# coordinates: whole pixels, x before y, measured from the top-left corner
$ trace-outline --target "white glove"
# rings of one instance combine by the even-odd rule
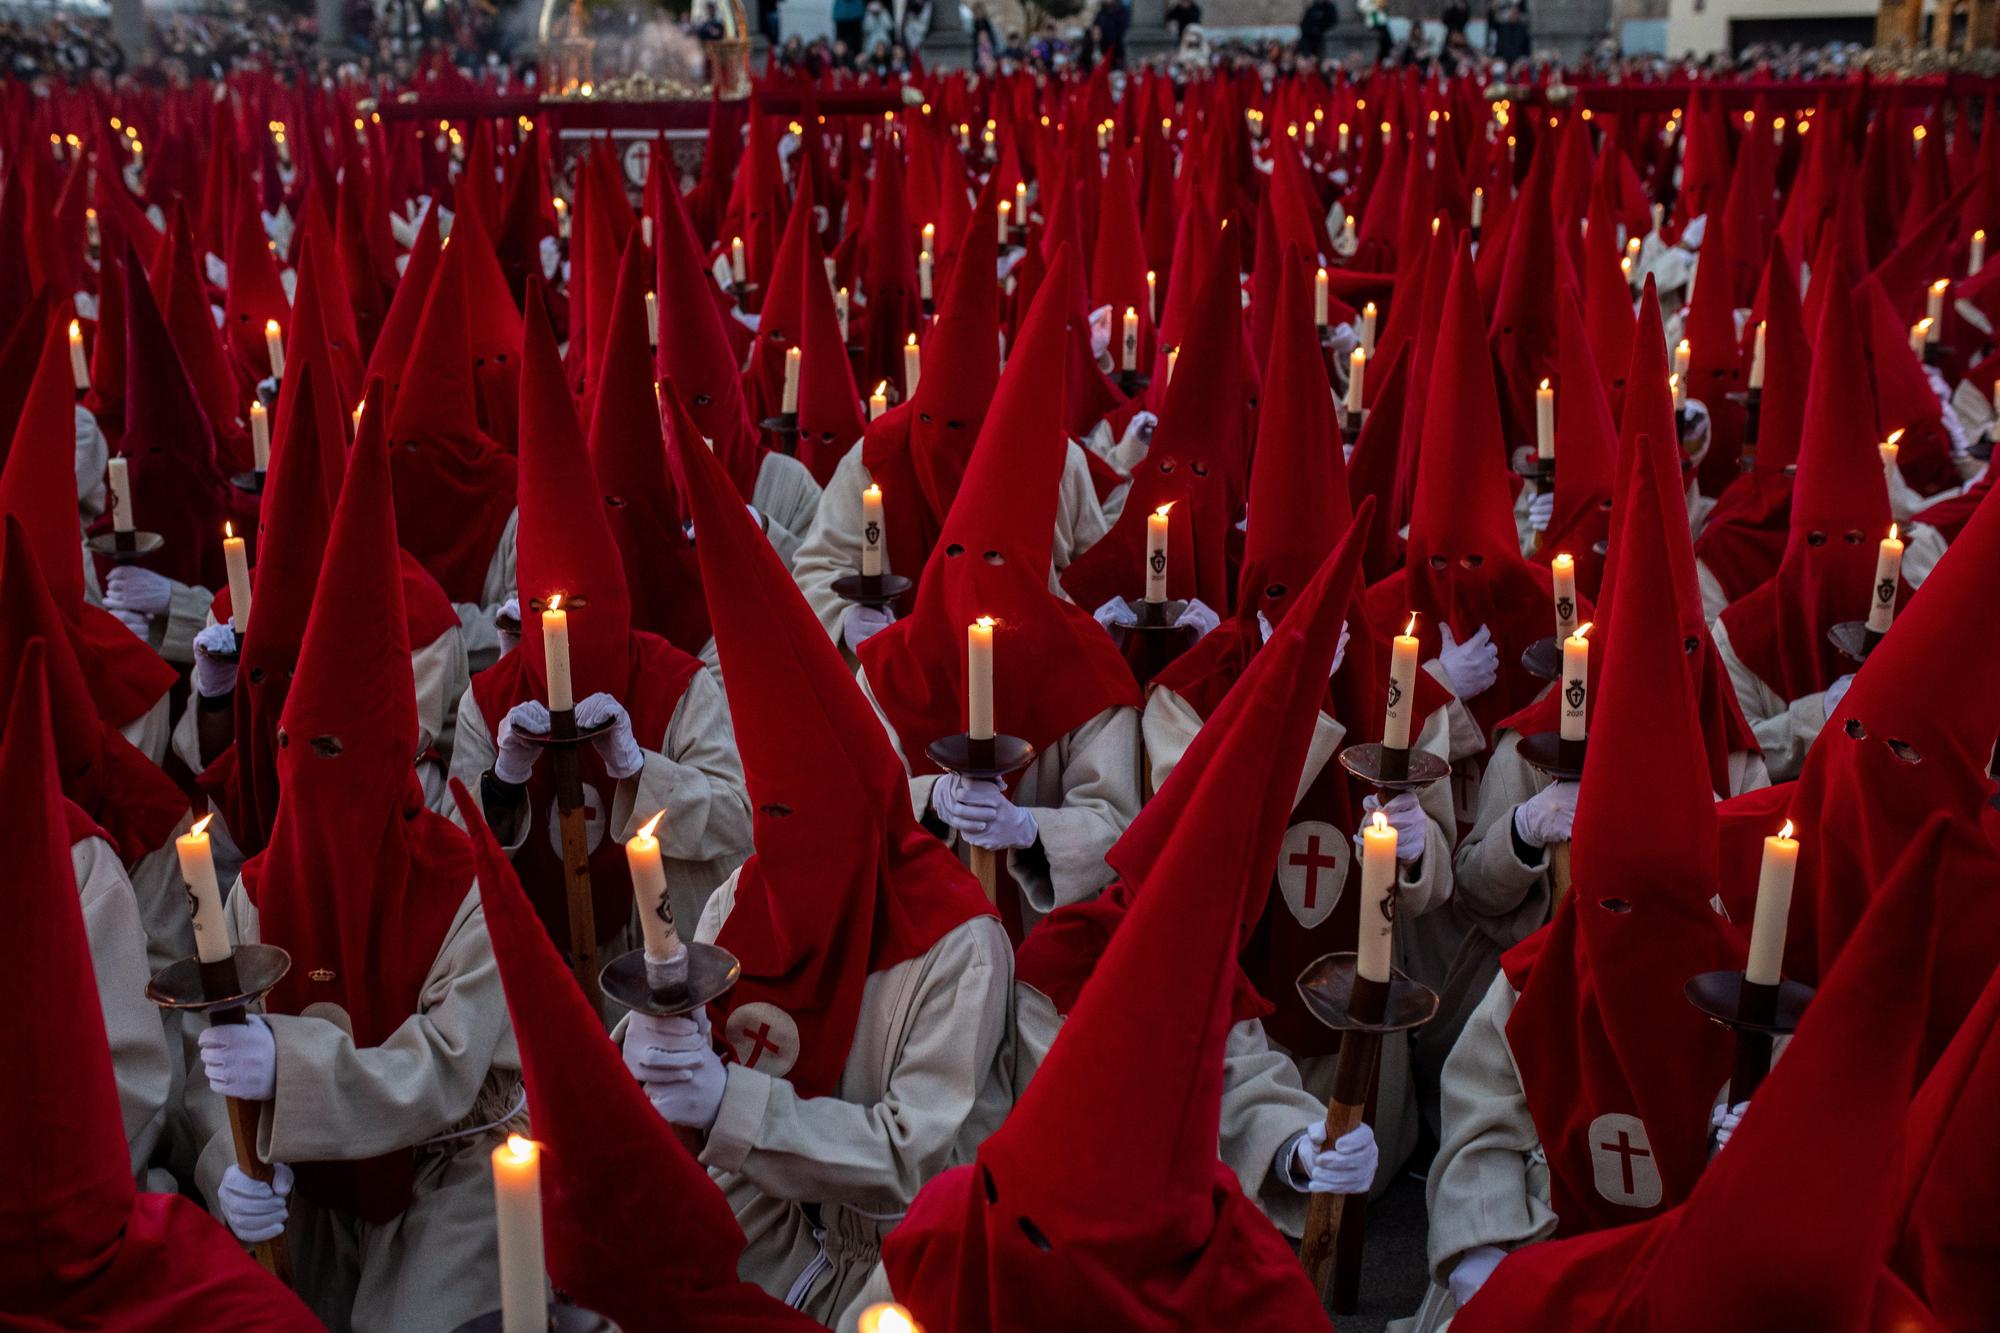
[[[107,607],[108,612],[143,642],[150,642],[150,619],[142,614],[118,608]]]
[[[520,639],[518,627],[520,623],[519,602],[517,596],[510,596],[499,606],[496,618],[496,633],[502,653],[511,652],[518,646]],[[500,627],[498,622],[503,619],[511,620],[517,628],[511,631]]]
[[[1338,673],[1344,662],[1344,658],[1350,639],[1350,622],[1343,621],[1335,652],[1329,671],[1329,678]],[[1261,610],[1256,613],[1263,642],[1268,643],[1275,629],[1268,620]]]
[[[896,618],[893,607],[870,607],[856,604],[848,607],[845,612],[842,624],[842,638],[850,651],[857,652],[862,643],[891,624]]]
[[[1346,367],[1351,364],[1351,355],[1354,349],[1360,345],[1359,332],[1351,322],[1344,322],[1331,327],[1329,331],[1329,340],[1335,366]],[[1346,382],[1343,377],[1343,391]]]
[[[1740,1123],[1748,1107],[1748,1100],[1732,1104],[1719,1104],[1711,1110],[1711,1126],[1715,1149],[1718,1153],[1727,1145]]]
[[[288,1214],[288,1197],[293,1185],[294,1173],[288,1165],[281,1163],[274,1166],[273,1179],[270,1183],[256,1181],[232,1163],[227,1167],[218,1190],[218,1204],[228,1227],[238,1240],[250,1244],[272,1240],[283,1234]]]
[[[1552,519],[1554,504],[1553,492],[1545,491],[1537,494],[1530,501],[1527,512],[1529,524],[1532,530],[1538,533],[1546,531]]]
[[[1292,1141],[1286,1175],[1293,1188],[1302,1192],[1340,1194],[1364,1194],[1370,1189],[1378,1166],[1379,1150],[1371,1128],[1363,1123],[1339,1138],[1330,1149],[1325,1146],[1325,1125],[1316,1121]]]
[[[636,1012],[630,1014],[624,1040],[624,1056],[628,1069],[639,1082],[660,1115],[669,1122],[709,1130],[717,1116],[727,1080],[726,1072],[713,1047],[711,1023],[704,1008],[689,1015],[663,1018]]]
[[[1124,598],[1113,597],[1099,606],[1093,614],[1094,619],[1108,631],[1115,626],[1131,626],[1137,624],[1137,617]]]
[[[1460,1257],[1448,1279],[1448,1288],[1457,1307],[1463,1309],[1507,1256],[1507,1252],[1495,1246],[1482,1245],[1468,1251]]]
[[[1463,644],[1458,643],[1449,623],[1440,624],[1441,650],[1438,658],[1452,692],[1461,700],[1473,698],[1490,688],[1497,681],[1499,649],[1493,643],[1489,627],[1482,624],[1477,632]]]
[[[512,707],[503,719],[496,737],[496,755],[492,771],[500,781],[514,785],[523,785],[528,781],[540,752],[540,747],[524,739],[524,735],[547,736],[551,727],[550,713],[546,706],[536,700],[526,700]]]
[[[637,774],[644,765],[643,753],[635,738],[631,721],[626,709],[610,694],[598,691],[577,702],[575,709],[576,722],[581,731],[608,725],[609,729],[592,741],[612,778],[621,780]]]
[[[1192,627],[1196,629],[1198,638],[1205,636],[1219,626],[1219,615],[1199,599],[1190,599],[1187,606],[1175,622],[1175,628]]]
[[[174,586],[173,580],[154,571],[130,565],[122,565],[112,569],[105,579],[104,598],[106,607],[114,612],[125,611],[148,617],[164,614],[168,610]]]
[[[1686,402],[1688,424],[1681,434],[1680,443],[1683,454],[1691,463],[1698,465],[1705,457],[1711,443],[1711,418],[1707,406],[1700,400],[1689,398]]]
[[[543,275],[545,281],[553,281],[562,263],[561,249],[556,237],[544,236],[538,241],[538,253]]]
[[[1112,333],[1112,306],[1104,305],[1093,310],[1089,315],[1091,347],[1093,358],[1101,361],[1107,355]]]
[[[1005,798],[1003,784],[992,780],[967,778],[957,774],[946,774],[932,788],[931,807],[945,823],[960,832],[971,845],[995,851],[1032,847],[1040,834],[1032,814]]]
[[[204,1073],[211,1087],[221,1095],[251,1101],[270,1100],[275,1090],[275,1040],[263,1017],[251,1014],[243,1024],[211,1025],[199,1033],[198,1042]]]
[[[1854,673],[1847,673],[1837,678],[1826,689],[1823,696],[1824,714],[1828,721],[1833,717],[1839,705],[1855,679]]]
[[[232,620],[231,624],[217,624],[204,627],[193,639],[194,661],[191,677],[193,687],[197,694],[206,698],[217,698],[230,694],[235,687],[239,664],[236,658],[238,651]]]
[[[1547,787],[1516,807],[1514,814],[1514,830],[1524,843],[1539,848],[1570,841],[1580,784],[1572,781],[1559,781]]]
[[[1158,423],[1156,415],[1150,411],[1140,410],[1129,420],[1122,439],[1122,444],[1128,447],[1135,443],[1149,444]]]
[[[1378,794],[1371,794],[1363,799],[1362,808],[1364,821],[1379,808],[1398,835],[1396,854],[1398,862],[1406,864],[1413,863],[1422,857],[1427,847],[1429,820],[1416,794],[1411,791],[1394,795],[1387,803],[1382,803]],[[1356,833],[1355,840],[1358,852],[1361,845],[1360,833]]]

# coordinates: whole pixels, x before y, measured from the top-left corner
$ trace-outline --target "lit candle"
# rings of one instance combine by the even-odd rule
[[[1560,736],[1563,741],[1583,741],[1586,737],[1586,719],[1588,687],[1588,649],[1587,636],[1592,624],[1586,622],[1563,640],[1563,653]]]
[[[1146,273],[1146,282],[1148,293],[1149,314],[1156,322],[1159,317],[1160,313],[1157,286],[1157,275],[1155,271],[1149,269]]]
[[[1364,306],[1362,313],[1362,325],[1360,343],[1361,347],[1371,358],[1375,355],[1378,323],[1378,308],[1375,302],[1369,301]]]
[[[1471,201],[1470,226],[1476,229],[1482,227],[1484,206],[1484,194],[1483,187],[1476,187]]]
[[[1010,200],[1001,200],[997,206],[997,233],[999,242],[1003,247],[1006,245],[1009,233],[1009,219],[1012,205]]]
[[[1170,385],[1176,366],[1179,353],[1178,346],[1168,348],[1166,368],[1166,382]]]
[[[1898,466],[1900,437],[1904,432],[1901,428],[1891,433],[1888,439],[1878,444],[1878,453],[1884,466],[1885,480],[1892,478]]]
[[[570,221],[566,202],[560,196],[552,198],[552,205],[556,218],[559,238],[566,239],[570,236]]]
[[[798,346],[786,348],[783,381],[781,412],[785,414],[796,414],[798,405],[799,379],[803,352]]]
[[[1684,384],[1682,378],[1679,374],[1673,374],[1668,377],[1674,410],[1678,414],[1684,410],[1686,401]]]
[[[871,421],[885,414],[888,408],[886,393],[887,381],[879,381],[877,388],[871,393],[869,400],[869,417]]]
[[[549,597],[546,608],[541,615],[541,622],[547,683],[547,705],[552,712],[568,712],[574,709],[574,701],[566,610],[562,609],[563,594],[555,594]]]
[[[1316,326],[1323,329],[1328,324],[1329,292],[1329,276],[1325,267],[1321,265],[1316,272],[1314,290],[1314,317]]]
[[[90,389],[89,371],[79,320],[71,319],[67,329],[69,358],[72,371],[74,388],[80,393]]]
[[[248,633],[251,607],[251,585],[245,540],[234,534],[232,524],[226,521],[224,547],[227,582],[232,601],[232,622],[237,635],[244,635]]]
[[[1354,216],[1350,214],[1344,218],[1340,248],[1343,253],[1351,254],[1358,247],[1357,224]]]
[[[1393,639],[1383,736],[1383,745],[1387,749],[1408,751],[1410,743],[1419,642],[1414,633],[1416,615],[1412,614],[1404,632]]]
[[[1373,982],[1387,984],[1390,976],[1390,949],[1393,926],[1389,899],[1395,881],[1398,834],[1382,811],[1376,810],[1362,833],[1363,850],[1357,945],[1357,971],[1359,976]]]
[[[188,832],[176,838],[176,848],[182,876],[187,886],[197,955],[203,964],[220,962],[231,957],[232,948],[228,937],[209,835],[205,829],[214,816],[208,815],[195,822]]]
[[[270,435],[268,413],[261,401],[253,401],[248,409],[253,448],[253,466],[256,472],[263,473],[269,469]]]
[[[127,533],[134,531],[134,525],[128,460],[123,457],[113,457],[108,460],[107,470],[110,505],[114,532]]]
[[[1909,343],[1912,353],[1920,358],[1924,356],[1930,339],[1930,332],[1933,325],[1929,317],[1919,321],[1910,328]]]
[[[1135,309],[1128,306],[1123,315],[1123,330],[1121,346],[1121,370],[1128,372],[1136,371],[1139,339],[1139,318]]]
[[[503,1333],[545,1333],[549,1326],[548,1300],[541,1214],[541,1194],[539,1174],[539,1144],[519,1135],[512,1135],[491,1153],[495,1199]]]
[[[863,541],[861,571],[864,576],[877,577],[883,573],[883,545],[885,534],[882,495],[879,485],[871,483],[862,492]]]
[[[1014,189],[1014,215],[1017,225],[1025,228],[1028,221],[1027,187],[1025,182],[1017,182]]]
[[[842,286],[835,291],[835,306],[839,336],[843,347],[849,342],[850,316],[850,295],[848,287]]]
[[[1750,372],[1749,385],[1750,389],[1761,389],[1764,385],[1766,361],[1766,322],[1760,320],[1756,327],[1753,348],[1753,358]]]
[[[282,377],[284,372],[284,353],[282,333],[279,323],[274,319],[267,319],[264,328],[264,335],[271,373],[274,378]]]
[[[1983,266],[1986,246],[1986,232],[1983,228],[1975,230],[1971,238],[1968,265],[1968,276],[1978,273]]]
[[[732,280],[735,286],[740,289],[747,284],[747,264],[743,237],[735,236],[731,239],[730,254],[730,264]]]
[[[654,221],[651,216],[642,216],[640,220],[642,231],[642,244],[649,249],[653,246],[653,235]]]
[[[991,740],[994,735],[993,653],[993,632],[996,621],[983,615],[967,627],[968,736],[975,740]]]
[[[1765,838],[1745,976],[1746,982],[1758,985],[1774,985],[1779,983],[1799,848],[1799,842],[1792,837],[1793,823],[1788,819],[1780,832]]]
[[[94,208],[86,208],[85,216],[88,245],[92,248],[98,248],[102,242],[97,213]],[[1983,232],[1975,234],[1983,243]]]
[[[1561,553],[1554,557],[1551,567],[1557,639],[1566,640],[1577,630],[1577,607],[1575,570],[1572,555]]]
[[[1169,516],[1171,504],[1159,506],[1147,519],[1147,538],[1145,560],[1145,602],[1156,605],[1163,604],[1167,601],[1167,579]]]
[[[1536,390],[1537,458],[1543,461],[1552,461],[1555,456],[1554,425],[1554,397],[1551,381],[1543,377]]]
[[[857,1325],[857,1333],[924,1333],[906,1308],[891,1301],[872,1305],[862,1312]]]
[[[1350,125],[1346,122],[1342,122],[1337,125],[1338,147],[1339,153],[1344,154],[1348,152],[1351,134]]]
[[[1882,540],[1878,549],[1878,559],[1866,628],[1877,635],[1888,632],[1893,621],[1905,544],[1899,539],[1899,525],[1892,524],[1889,535]]]
[[[915,335],[912,333],[907,336],[903,352],[905,383],[905,399],[913,397],[917,390],[921,372],[921,358]]]
[[[657,293],[649,290],[645,295],[646,314],[649,340],[649,345],[656,349],[659,343],[659,318]]]
[[[644,941],[644,955],[648,963],[660,964],[672,961],[684,948],[678,934],[668,893],[660,840],[654,835],[666,812],[662,810],[645,823],[624,845]]]
[[[1927,297],[1927,318],[1930,324],[1927,341],[1936,342],[1941,328],[1944,298],[1950,286],[1949,279],[1941,278],[1930,284]]]
[[[1691,345],[1688,339],[1684,338],[1675,345],[1673,356],[1673,374],[1685,377],[1691,360]]]
[[[1350,421],[1358,420],[1359,415],[1363,410],[1363,402],[1365,371],[1368,353],[1358,345],[1350,352],[1350,369],[1344,404],[1344,410]]]
[[[919,252],[919,264],[920,296],[925,303],[934,300],[934,281],[933,258],[930,250],[926,248]]]
[[[365,402],[364,404],[358,404],[351,410],[350,417],[354,433],[358,439]]]

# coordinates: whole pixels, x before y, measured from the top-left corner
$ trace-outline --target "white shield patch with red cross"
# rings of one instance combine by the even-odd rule
[[[1636,1208],[1650,1208],[1660,1203],[1664,1194],[1661,1175],[1643,1122],[1636,1116],[1620,1113],[1605,1113],[1595,1118],[1589,1126],[1588,1139],[1595,1187],[1603,1198],[1613,1203]]]
[[[1347,879],[1352,853],[1348,837],[1332,824],[1308,820],[1289,827],[1284,835],[1276,870],[1278,883],[1288,908],[1303,927],[1310,929],[1324,921],[1339,901]]]
[[[794,1020],[780,1008],[766,1002],[757,1001],[742,1005],[732,1011],[727,1021],[724,1035],[742,1066],[776,1077],[781,1077],[793,1067],[799,1055],[799,1035]]]

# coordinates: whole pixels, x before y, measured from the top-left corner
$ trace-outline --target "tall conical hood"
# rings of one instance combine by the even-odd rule
[[[244,414],[248,407],[211,314],[207,289],[198,271],[199,259],[179,206],[174,207],[164,265],[157,265],[152,280],[173,344],[213,429],[223,465],[232,473],[247,469],[252,463]]]
[[[833,295],[821,271],[817,241],[804,250],[801,263],[812,271],[804,274],[800,347],[802,353],[797,402],[797,455],[820,484],[825,484],[851,446],[861,439],[866,425],[846,345],[842,337]]]
[[[417,332],[440,259],[439,209],[435,204],[425,211],[404,269],[367,362],[366,378],[381,377],[392,384],[397,381],[412,353]]]
[[[501,850],[470,792],[454,778],[453,794],[470,830],[481,902],[519,1050],[534,1132],[540,1144],[543,1229],[550,1278],[570,1298],[628,1328],[644,1328],[665,1318],[690,1328],[722,1330],[807,1330],[819,1326],[735,1275],[745,1240],[722,1194],[663,1121],[631,1077],[542,927],[506,852]],[[642,1232],[661,1249],[649,1262],[633,1263],[629,1237]]]
[[[28,532],[57,601],[74,615],[82,603],[84,593],[76,503],[75,452],[76,428],[67,340],[70,307],[65,301],[39,333],[39,356],[28,392],[11,427],[11,441],[0,469],[0,511],[16,516]]]
[[[223,329],[237,365],[254,378],[260,379],[272,373],[266,342],[266,320],[275,320],[288,333],[291,309],[251,193],[246,189],[237,191],[228,226],[227,262],[228,282],[225,292]]]
[[[1577,564],[1579,589],[1586,598],[1596,597],[1603,567],[1594,549],[1597,542],[1607,538],[1618,436],[1584,319],[1573,296],[1566,293],[1556,299],[1560,307],[1558,361],[1554,387],[1556,396],[1555,445],[1559,463],[1555,479],[1554,510],[1539,543],[1540,559],[1552,559],[1556,553],[1569,553]]]

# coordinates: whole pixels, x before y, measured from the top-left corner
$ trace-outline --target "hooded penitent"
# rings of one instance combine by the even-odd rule
[[[1551,561],[1557,553],[1569,553],[1575,562],[1579,590],[1585,598],[1595,598],[1602,579],[1603,561],[1595,546],[1608,535],[1612,485],[1619,436],[1579,308],[1572,296],[1560,297],[1559,344],[1554,388],[1556,397],[1555,450],[1560,461],[1554,481],[1554,505],[1549,524],[1538,537],[1537,561]]]
[[[135,1192],[114,1075],[71,861],[71,824],[58,776],[59,751],[48,725],[51,701],[42,677],[43,642],[29,641],[9,668],[9,706],[0,751],[0,797],[9,813],[10,942],[0,990],[29,1021],[12,1025],[4,1054],[21,1081],[0,1104],[0,1128],[17,1147],[0,1172],[0,1305],[10,1328],[141,1330],[213,1325],[269,1333],[299,1333],[321,1327],[292,1293],[256,1266],[236,1241],[198,1206],[178,1196]]]
[[[1357,542],[1317,575],[1148,809],[1113,853],[1132,905],[1116,927],[1033,1081],[972,1164],[949,1171],[927,1185],[883,1247],[883,1263],[896,1296],[924,1326],[983,1333],[1039,1328],[1304,1330],[1329,1324],[1289,1245],[1248,1199],[1216,1153],[1226,1035],[1245,996],[1233,950],[1241,923],[1270,882],[1279,842],[1340,630],[1333,603],[1345,600],[1359,566]]]
[[[914,772],[935,772],[924,750],[934,739],[966,730],[966,628],[979,617],[994,618],[994,722],[1001,733],[1021,737],[1040,751],[1107,709],[1140,702],[1131,674],[1103,629],[1082,609],[1049,593],[1048,578],[1067,438],[1062,427],[1060,394],[1065,326],[1070,302],[1071,260],[1061,253],[1042,287],[980,429],[978,443],[924,571],[913,613],[866,640],[860,654],[870,684]]]
[[[427,809],[413,766],[418,744],[417,706],[402,601],[402,577],[382,420],[381,385],[376,381],[353,449],[326,547],[326,559],[278,727],[278,804],[267,849],[244,864],[241,886],[258,909],[261,940],[288,949],[294,966],[266,999],[267,1011],[285,1014],[338,1011],[358,1048],[378,1046],[416,1013],[423,984],[471,881],[470,846],[455,825]],[[365,1160],[297,1163],[299,1187],[323,1202],[374,1223],[397,1216],[408,1202],[415,1164],[411,1150]]]
[[[906,775],[860,689],[767,541],[735,498],[717,458],[683,439],[679,445],[723,670],[754,816],[754,853],[738,873],[734,904],[716,940],[743,961],[742,979],[711,1007],[717,1029],[746,1066],[790,1081],[804,1097],[833,1095],[846,1065],[867,976],[925,954],[942,937],[973,917],[993,914],[976,881],[911,815]],[[767,1041],[774,1014],[789,1023],[796,1040]]]
[[[640,746],[659,746],[699,661],[656,636],[633,629],[622,557],[607,520],[605,497],[591,467],[536,284],[531,283],[521,391],[521,436],[516,577],[522,624],[521,643],[473,681],[472,694],[488,727],[496,731],[512,706],[531,699],[547,702],[546,661],[540,614],[559,595],[567,612],[574,699],[607,692],[625,708]],[[526,788],[530,826],[515,863],[558,948],[569,942],[567,896],[561,856],[554,834],[554,788],[550,764],[537,764]],[[623,850],[605,835],[590,856],[598,945],[620,933],[629,919],[632,890]],[[587,803],[607,816],[616,787],[594,746],[577,751]]]
[[[1720,1333],[1761,1333],[1774,1328],[1820,1329],[1830,1333],[1922,1333],[1943,1327],[1884,1267],[1894,1234],[1900,1185],[1899,1154],[1925,1017],[1926,978],[1939,916],[1936,889],[1947,882],[1942,847],[1952,834],[1946,815],[1922,825],[1869,916],[1869,928],[1815,996],[1791,1044],[1725,1148],[1705,1169],[1687,1201],[1654,1219],[1590,1235],[1527,1246],[1505,1261],[1452,1323],[1460,1333],[1506,1333],[1553,1328],[1588,1328],[1613,1333],[1699,1328]]]
[[[865,424],[845,342],[842,338],[833,295],[818,264],[818,245],[809,244],[801,256],[804,265],[800,346],[801,356],[797,403],[797,457],[823,485],[852,445],[862,438]]]
[[[1596,701],[1573,838],[1574,883],[1551,924],[1502,957],[1509,981],[1520,994],[1505,1031],[1546,1161],[1559,1234],[1571,1235],[1643,1219],[1687,1197],[1706,1160],[1707,1110],[1728,1072],[1729,1036],[1681,998],[1683,985],[1693,974],[1734,965],[1737,952],[1726,924],[1709,903],[1717,890],[1712,781],[1679,625],[1661,611],[1675,596],[1665,561],[1620,559],[1609,619],[1610,646],[1601,679],[1589,680]],[[1662,494],[1657,468],[1636,470],[1619,538],[1622,551],[1657,548],[1680,513],[1675,494]]]
[[[1808,393],[1786,548],[1773,577],[1733,603],[1719,617],[1738,659],[1783,699],[1792,700],[1822,691],[1850,666],[1826,636],[1835,623],[1863,618],[1869,611],[1878,542],[1889,534],[1891,518],[1884,474],[1871,429],[1873,414],[1855,314],[1846,291],[1832,284],[1826,296]]]

